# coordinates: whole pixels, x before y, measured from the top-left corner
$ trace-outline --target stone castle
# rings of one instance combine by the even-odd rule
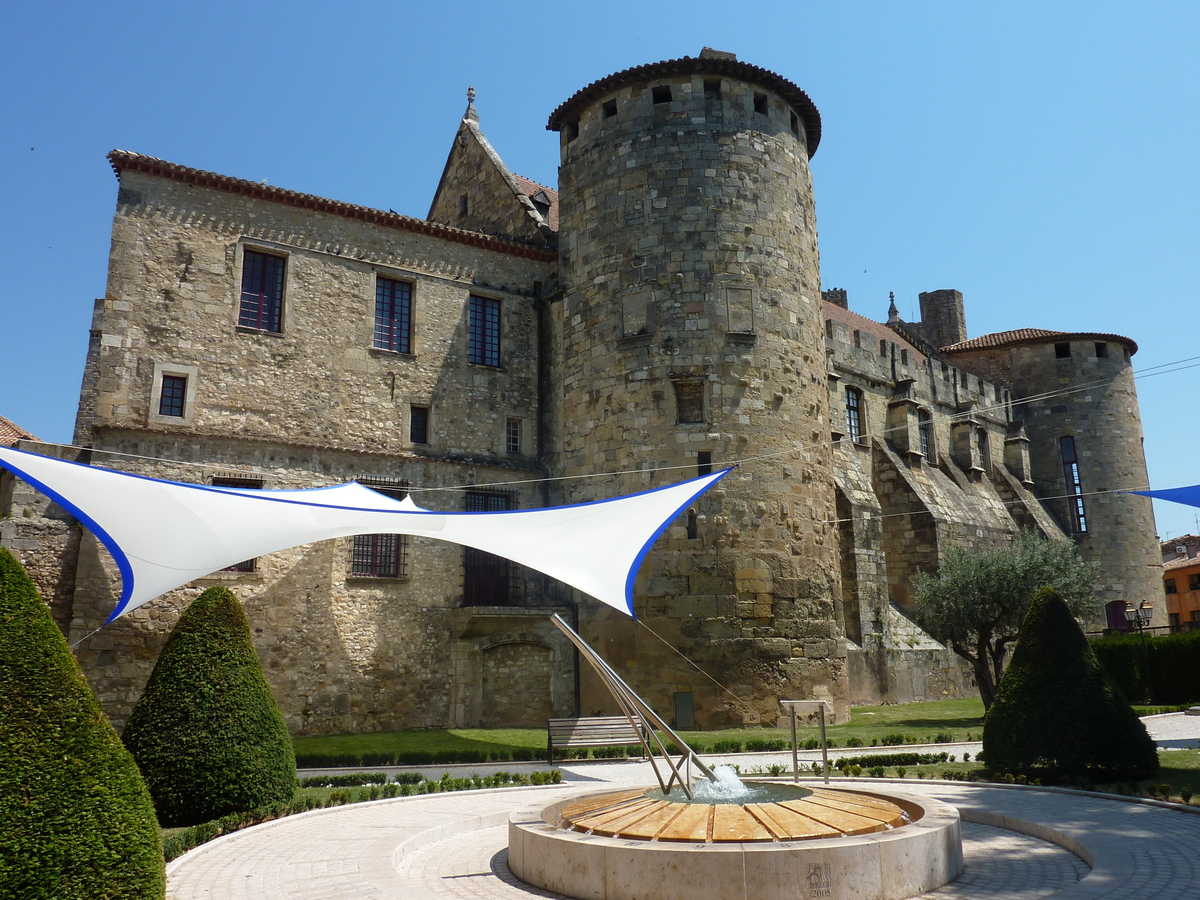
[[[119,151],[108,156],[119,181],[106,295],[96,302],[73,447],[19,446],[156,477],[263,489],[323,486],[351,479],[438,510],[493,510],[581,502],[663,485],[736,462],[738,467],[663,534],[638,575],[635,603],[642,626],[547,578],[486,554],[435,541],[380,535],[320,543],[242,563],[150,603],[96,633],[119,593],[118,572],[98,541],[28,487],[7,476],[0,491],[0,536],[29,567],[113,719],[126,718],[178,613],[205,585],[227,584],[244,602],[269,679],[293,733],[542,723],[548,715],[615,713],[613,701],[547,620],[557,610],[679,728],[774,723],[778,698],[826,698],[843,717],[850,704],[929,699],[972,692],[970,672],[910,620],[910,582],[952,546],[995,547],[1025,527],[1072,542],[1099,567],[1103,603],[1150,600],[1165,623],[1161,563],[1149,499],[1109,491],[1147,484],[1128,337],[1025,329],[968,338],[962,294],[948,289],[920,294],[921,322],[872,321],[848,310],[845,290],[821,290],[811,159],[821,138],[821,117],[808,95],[782,76],[709,49],[699,55],[626,69],[584,87],[549,115],[562,152],[557,191],[512,174],[482,134],[471,95],[426,220],[352,205]]]

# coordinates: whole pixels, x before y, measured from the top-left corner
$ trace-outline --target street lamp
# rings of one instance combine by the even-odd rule
[[[1147,649],[1145,641],[1144,628],[1151,620],[1153,611],[1149,604],[1145,602],[1139,606],[1134,607],[1127,601],[1126,608],[1124,612],[1125,617],[1130,626],[1136,625],[1141,639],[1146,679],[1150,694],[1148,700],[1153,701],[1153,688]]]

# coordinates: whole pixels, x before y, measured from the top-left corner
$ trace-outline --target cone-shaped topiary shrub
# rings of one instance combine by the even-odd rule
[[[235,595],[224,587],[206,589],[186,610],[169,635],[145,689],[126,725],[123,736],[149,787],[163,827],[188,826],[268,804],[290,800],[295,790],[295,763],[291,741],[280,712],[265,679],[251,639],[248,621]]]
[[[1093,781],[1145,778],[1158,770],[1156,747],[1140,720],[1102,667],[1064,601],[1053,589],[1045,588],[1036,595],[1025,618],[1010,663],[999,684],[996,698],[985,720],[983,747],[988,766],[1000,772],[1061,778],[1086,775]]]
[[[8,550],[0,548],[0,897],[4,900],[151,900],[165,896],[165,869],[152,800],[130,755],[122,745],[30,579]]]

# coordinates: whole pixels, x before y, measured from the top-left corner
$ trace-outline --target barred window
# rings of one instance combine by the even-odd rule
[[[377,280],[374,341],[373,346],[378,349],[404,353],[411,353],[411,305],[412,287],[409,283],[378,276]]]
[[[1087,533],[1088,529],[1081,480],[1074,439],[1070,436],[1060,437],[1060,452],[1064,470],[1067,500],[1072,522],[1073,532],[1080,534]]]
[[[430,411],[429,407],[415,405],[410,407],[410,439],[411,443],[424,444],[428,443],[429,415]]]
[[[507,453],[518,454],[521,452],[521,419],[509,417],[506,423],[505,444]]]
[[[187,382],[186,376],[163,375],[161,387],[159,410],[159,415],[165,416],[184,417]]]
[[[474,548],[464,547],[464,606],[501,606],[514,605],[519,593],[517,581],[520,568],[504,558]],[[466,512],[497,512],[514,508],[513,498],[509,494],[495,491],[468,491],[465,498]]]
[[[408,578],[408,536],[396,534],[366,534],[354,536],[353,543],[350,575],[358,577],[389,578]],[[404,500],[408,495],[409,482],[403,481],[363,478],[359,483],[394,500]]]
[[[215,476],[211,479],[211,486],[216,487],[258,490],[263,489],[264,483],[263,478],[231,474],[227,475]],[[257,571],[257,557],[234,564],[221,571],[249,573]]]
[[[240,326],[271,332],[281,332],[285,258],[245,249],[243,257],[243,269],[239,318],[238,322]]]
[[[862,393],[859,389],[852,387],[847,387],[845,401],[846,431],[852,441],[859,443],[863,440]]]
[[[469,302],[469,338],[468,359],[470,363],[498,367],[500,363],[500,301],[495,299],[471,296]]]

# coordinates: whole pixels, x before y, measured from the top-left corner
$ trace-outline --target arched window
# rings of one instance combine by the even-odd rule
[[[846,430],[851,440],[857,443],[861,442],[863,438],[863,415],[862,392],[857,388],[847,386],[846,391],[845,409],[846,421]]]
[[[933,454],[932,418],[930,413],[924,409],[918,409],[917,414],[919,448],[922,455],[928,460],[932,461]]]

